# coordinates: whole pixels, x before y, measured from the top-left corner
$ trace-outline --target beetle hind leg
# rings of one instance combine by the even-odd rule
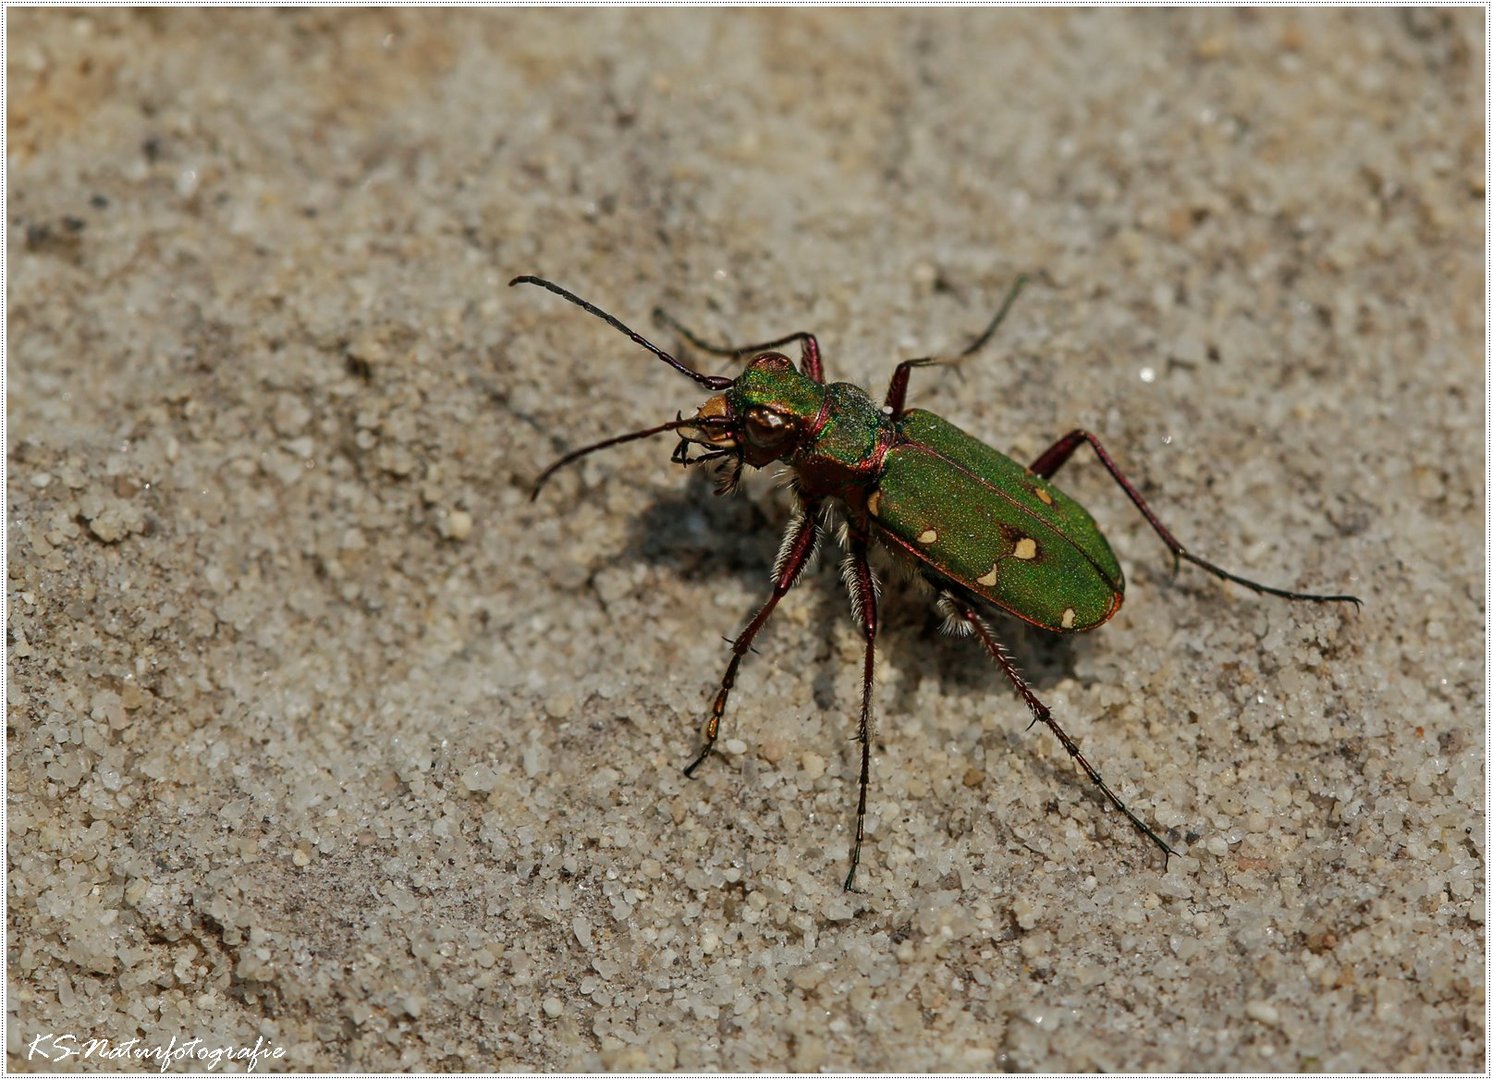
[[[1189,552],[1160,521],[1139,492],[1095,436],[1085,430],[1077,429],[1060,438],[1031,464],[1031,472],[1048,480],[1067,462],[1075,450],[1085,442],[1090,445],[1101,463],[1143,516],[1172,554],[1173,565],[1185,560],[1217,578],[1235,583],[1257,593],[1277,596],[1291,601],[1348,602],[1361,608],[1361,600],[1356,596],[1345,594],[1314,594],[1268,586],[1232,573]]]
[[[1048,728],[1074,761],[1108,801],[1127,818],[1131,825],[1160,849],[1167,859],[1176,853],[1152,828],[1125,805],[1082,754],[1077,744],[1053,718],[1049,708],[1039,700],[1018,670],[1010,655],[994,635],[970,599],[945,588],[940,598],[940,605],[950,618],[958,618],[977,639],[1004,673],[1032,713],[1032,726],[1039,722]]]

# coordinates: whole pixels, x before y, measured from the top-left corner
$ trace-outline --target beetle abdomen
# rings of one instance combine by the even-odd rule
[[[1060,633],[1089,629],[1107,621],[1121,605],[1124,586],[1122,570],[1094,520],[1078,503],[1020,464],[926,410],[910,410],[902,417],[901,440],[885,454],[878,489],[869,496],[868,508],[884,540],[990,602],[1031,623]]]

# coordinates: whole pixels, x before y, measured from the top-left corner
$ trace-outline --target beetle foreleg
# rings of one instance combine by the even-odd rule
[[[813,552],[820,534],[819,516],[820,506],[818,501],[800,500],[798,512],[788,527],[774,567],[774,584],[772,593],[732,644],[732,654],[703,731],[703,746],[696,757],[683,771],[690,777],[710,754],[717,740],[720,723],[742,659],[751,648],[753,639],[765,624],[780,600],[795,584]]]
[[[1292,601],[1349,602],[1361,607],[1361,599],[1345,594],[1313,594],[1271,587],[1231,573],[1210,562],[1190,553],[1157,518],[1144,499],[1098,440],[1089,432],[1078,428],[1059,439],[1030,466],[1032,472],[1048,480],[1065,464],[1080,444],[1088,443],[1111,476],[1138,509],[1172,554],[1174,563],[1184,560],[1223,580],[1234,582],[1257,593],[1278,596]]]
[[[794,342],[802,342],[801,369],[804,375],[819,383],[823,383],[823,371],[819,347],[815,336],[807,332],[797,332],[764,343],[736,347],[712,345],[706,342],[659,307],[654,309],[654,318],[679,333],[696,349],[719,356],[742,357],[772,350]]]
[[[1077,764],[1115,808],[1125,815],[1133,826],[1161,849],[1168,859],[1176,853],[1156,832],[1127,807],[1110,788],[1083,755],[1076,743],[1053,718],[1048,707],[1039,700],[1016,668],[1013,659],[994,636],[972,603],[967,598],[946,591],[942,598],[967,624],[1024,700],[1033,715],[1033,723],[1040,722],[1050,730]]]
[[[856,737],[860,744],[860,769],[855,831],[844,889],[851,892],[862,849],[870,770],[875,640],[878,626],[877,611],[877,587],[869,561],[869,542],[867,534],[853,527],[850,531],[850,554],[845,567],[845,578],[850,590],[852,607],[866,639],[863,675],[862,704]]]
[[[941,364],[955,365],[975,352],[987,343],[1004,319],[1027,280],[1022,274],[1015,280],[990,324],[962,351],[951,359],[919,358],[902,362],[895,368],[885,401],[884,410],[894,421],[900,419],[905,411],[905,401],[911,368]]]
[[[923,357],[901,362],[895,367],[882,410],[894,421],[900,421],[905,411],[905,402],[911,369],[918,367],[937,365],[940,361],[933,358]]]

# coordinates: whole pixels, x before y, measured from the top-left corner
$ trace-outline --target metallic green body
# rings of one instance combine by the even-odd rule
[[[780,412],[810,421],[820,412],[829,388],[801,374],[784,356],[770,354],[751,362],[724,395],[734,415],[741,416],[754,406],[769,406]]]
[[[906,553],[933,572],[1022,619],[1055,632],[1078,632],[1103,624],[1120,608],[1124,588],[1123,572],[1095,521],[1080,505],[1045,479],[929,411],[912,409],[895,422],[860,388],[848,383],[818,384],[775,356],[755,361],[725,396],[729,415],[742,416],[759,407],[792,417],[804,437],[787,460],[806,494],[842,498],[855,518],[868,523],[889,546]]]
[[[891,432],[890,422],[862,388],[846,383],[833,383],[824,388],[828,410],[808,457],[827,459],[847,470],[862,471],[865,463],[873,460],[879,446]]]
[[[1124,580],[1121,568],[1094,520],[1082,507],[1048,481],[930,412],[910,409],[900,425],[900,440],[885,453],[880,472],[879,496],[870,498],[873,516],[885,540],[996,605],[1029,622],[1057,632],[1076,632],[1100,625],[1113,615],[1123,598]]]

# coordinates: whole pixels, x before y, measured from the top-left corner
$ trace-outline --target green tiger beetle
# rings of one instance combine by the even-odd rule
[[[1314,594],[1270,587],[1232,573],[1187,551],[1165,526],[1094,435],[1080,428],[1061,437],[1026,468],[931,412],[904,406],[913,368],[960,361],[983,347],[1004,319],[1026,279],[1018,278],[987,328],[953,359],[917,358],[897,364],[881,407],[859,386],[825,382],[817,338],[802,331],[759,344],[732,348],[707,344],[659,310],[655,315],[702,352],[749,361],[739,376],[707,375],[692,369],[598,307],[549,280],[524,274],[509,283],[538,285],[597,317],[714,394],[691,416],[599,441],[566,454],[538,475],[533,498],[556,471],[602,448],[670,432],[680,438],[671,460],[682,465],[720,462],[719,494],[735,489],[745,468],[781,462],[790,468],[795,508],[774,564],[772,592],[732,644],[731,657],[703,728],[703,747],[683,772],[690,777],[712,752],[741,661],[782,598],[795,585],[825,530],[828,502],[835,499],[843,510],[844,576],[856,620],[866,640],[858,733],[860,763],[855,828],[844,890],[852,890],[863,842],[871,757],[872,703],[878,588],[868,557],[875,542],[906,558],[934,589],[950,630],[975,637],[1028,706],[1035,723],[1044,724],[1104,797],[1169,859],[1176,851],[1120,800],[1027,684],[980,609],[987,604],[1060,635],[1090,630],[1108,621],[1122,605],[1124,573],[1094,519],[1076,502],[1049,481],[1085,442],[1172,554],[1174,571],[1182,559],[1221,579],[1290,601],[1362,603],[1355,596]],[[798,366],[776,349],[795,343],[802,349]]]

